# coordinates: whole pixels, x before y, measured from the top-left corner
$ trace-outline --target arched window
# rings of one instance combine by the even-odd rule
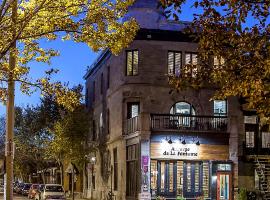
[[[195,111],[192,105],[186,102],[178,102],[176,103],[172,106],[170,110],[170,114],[182,114],[191,115],[195,115]]]

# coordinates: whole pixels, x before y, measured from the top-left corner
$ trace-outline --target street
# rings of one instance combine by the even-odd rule
[[[27,196],[25,196],[14,194],[14,200],[27,200],[28,199]],[[0,200],[3,200],[4,199],[3,194],[0,194]]]

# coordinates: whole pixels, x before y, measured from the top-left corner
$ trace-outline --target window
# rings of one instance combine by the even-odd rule
[[[113,155],[114,169],[114,190],[117,190],[118,188],[118,165],[117,152],[117,148],[114,148],[113,151]]]
[[[191,72],[191,76],[194,77],[197,75],[197,70],[198,72],[197,67],[198,61],[197,57],[197,53],[185,53],[185,64],[187,65],[189,65],[187,64],[192,65]]]
[[[103,73],[101,74],[100,85],[100,93],[103,94],[103,81],[104,83]]]
[[[93,172],[92,177],[92,185],[94,191],[95,189],[95,174]]]
[[[179,76],[180,74],[182,62],[181,63],[182,57],[182,56],[181,52],[179,52],[169,51],[168,54],[168,74],[171,75],[177,75]]]
[[[186,102],[176,102],[178,103],[174,104],[170,110],[170,114],[180,114],[195,115],[195,111],[192,105]]]
[[[108,108],[107,110],[107,134],[111,133],[110,132],[110,113]]]
[[[109,89],[110,85],[110,66],[108,66],[107,69],[107,89]]]
[[[138,50],[130,50],[132,51],[127,51],[127,59],[126,57],[127,61],[126,72],[127,76],[133,76],[138,75]]]
[[[262,148],[270,148],[270,132],[262,132]]]
[[[214,100],[214,115],[217,116],[227,116],[227,101],[225,100]]]
[[[133,118],[138,116],[139,114],[139,103],[137,102],[130,102],[132,103],[128,103],[127,106],[127,119]]]
[[[132,145],[127,147],[126,156],[127,160],[126,181],[127,179],[126,186],[126,192],[127,196],[131,196],[134,197],[136,196],[139,189],[139,184],[138,163],[138,158],[139,156],[138,145],[136,144]]]
[[[224,65],[225,61],[223,57],[219,56],[214,56],[214,68],[216,69],[220,68],[220,66]]]
[[[86,88],[85,101],[86,107],[88,107],[89,103],[88,94],[89,96],[88,88]]]
[[[93,102],[95,102],[95,80],[93,83]]]
[[[254,148],[255,147],[254,136],[254,132],[246,132],[246,148]]]
[[[95,141],[96,139],[96,127],[95,120],[93,120],[92,123],[93,131],[92,140]]]

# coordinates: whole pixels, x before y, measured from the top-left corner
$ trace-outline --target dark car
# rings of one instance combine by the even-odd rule
[[[15,191],[17,194],[21,194],[23,186],[24,186],[24,183],[20,183],[16,186]]]
[[[30,183],[25,183],[22,189],[21,194],[27,196],[29,194],[29,190],[32,184]]]

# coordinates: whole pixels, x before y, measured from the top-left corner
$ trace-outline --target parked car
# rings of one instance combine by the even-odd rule
[[[25,196],[28,196],[29,192],[29,190],[32,184],[30,183],[25,183],[22,189],[21,194]]]
[[[36,193],[37,193],[37,191],[39,188],[39,184],[32,184],[29,190],[28,197],[30,199],[34,198]]]
[[[24,186],[24,183],[19,183],[16,188],[15,191],[17,194],[21,194],[23,186]]]
[[[53,199],[62,200],[66,200],[65,194],[64,190],[62,186],[58,184],[45,184],[43,190],[40,190],[39,194],[37,195],[36,193],[35,198],[35,200],[48,200],[46,199],[55,200]]]

